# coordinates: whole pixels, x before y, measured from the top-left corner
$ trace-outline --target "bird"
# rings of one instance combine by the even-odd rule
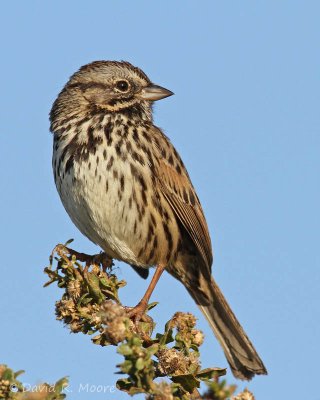
[[[50,113],[50,130],[53,134],[53,152],[52,163],[55,183],[63,205],[75,225],[86,237],[99,246],[108,256],[131,265],[143,278],[147,278],[150,267],[155,267],[155,272],[143,298],[131,311],[131,317],[139,319],[145,311],[154,288],[165,270],[183,284],[206,318],[221,346],[234,376],[243,380],[250,380],[254,375],[267,374],[265,366],[211,274],[213,252],[207,223],[198,197],[185,166],[173,144],[160,128],[153,123],[153,102],[173,95],[172,91],[153,83],[141,69],[126,61],[95,61],[83,66],[71,76],[53,103]]]

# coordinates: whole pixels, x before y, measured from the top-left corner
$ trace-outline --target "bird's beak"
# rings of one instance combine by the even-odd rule
[[[150,85],[142,89],[136,96],[144,100],[150,101],[154,101],[162,99],[170,96],[174,94],[173,92],[160,86],[152,84],[150,84]]]

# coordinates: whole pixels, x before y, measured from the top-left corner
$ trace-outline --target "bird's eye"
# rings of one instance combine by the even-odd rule
[[[128,82],[124,80],[121,80],[116,83],[116,87],[119,91],[123,92],[127,92],[129,88],[129,86]]]

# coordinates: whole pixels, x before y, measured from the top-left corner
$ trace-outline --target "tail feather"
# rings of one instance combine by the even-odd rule
[[[221,345],[233,373],[235,377],[245,380],[250,380],[256,374],[267,374],[267,371],[263,363],[248,337],[241,326],[231,309],[216,282],[211,277],[211,282],[206,282],[206,288],[196,288],[189,285],[188,290],[193,298],[208,321],[214,333]],[[203,300],[202,291],[205,293],[206,301]]]

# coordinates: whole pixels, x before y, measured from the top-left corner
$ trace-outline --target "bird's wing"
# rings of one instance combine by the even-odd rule
[[[161,158],[159,164],[158,177],[160,181],[160,189],[174,211],[180,221],[190,236],[195,245],[208,268],[211,272],[212,256],[212,248],[208,228],[200,202],[193,187],[189,177],[181,161],[181,168],[177,169],[166,160],[166,158]]]

